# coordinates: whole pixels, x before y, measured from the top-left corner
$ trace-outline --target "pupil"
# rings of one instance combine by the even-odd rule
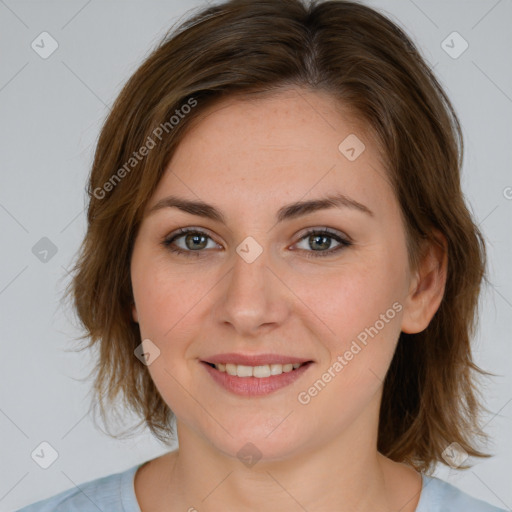
[[[323,235],[315,235],[312,237],[314,241],[313,244],[317,242],[315,241],[318,239],[320,239],[324,241],[324,247],[320,247],[326,249],[328,248],[330,244],[328,241],[328,237],[327,237]],[[321,242],[320,245],[322,245]]]
[[[206,238],[202,235],[197,234],[193,235],[189,235],[187,238],[187,241],[191,239],[194,240],[193,245],[194,246],[188,248],[194,249],[197,249],[198,247],[197,243],[196,242],[201,239],[205,240],[204,239]],[[202,245],[201,247],[198,248],[202,248]],[[200,242],[199,243],[200,245]]]

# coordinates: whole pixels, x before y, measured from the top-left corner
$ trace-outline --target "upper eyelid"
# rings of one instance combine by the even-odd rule
[[[179,228],[170,234],[165,236],[164,239],[168,241],[177,239],[190,233],[199,233],[207,236],[211,239],[217,243],[214,236],[205,228],[185,227],[187,228]]]

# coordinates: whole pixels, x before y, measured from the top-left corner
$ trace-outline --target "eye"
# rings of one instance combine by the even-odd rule
[[[301,248],[301,251],[305,252],[306,257],[324,257],[332,255],[353,244],[352,242],[336,232],[331,231],[329,228],[323,228],[319,230],[309,230],[300,238],[300,243],[305,243],[310,247],[314,248],[313,252],[307,249]],[[164,239],[162,244],[172,252],[185,256],[198,257],[202,255],[202,249],[208,248],[208,239],[215,244],[210,236],[204,231],[194,228],[180,228],[177,233],[173,233]],[[331,240],[335,240],[338,244],[336,248],[331,248],[332,243]],[[182,238],[182,246],[176,243]]]
[[[164,239],[163,244],[166,247],[172,252],[189,256],[201,256],[201,249],[206,248],[208,239],[213,241],[209,235],[203,231],[192,228],[180,228],[177,234],[172,234]],[[175,247],[176,241],[183,238],[184,247],[178,245],[178,248]]]
[[[305,256],[309,258],[324,257],[330,256],[342,250],[353,243],[336,232],[331,231],[329,228],[323,228],[320,230],[310,230],[301,238],[301,242],[304,241],[307,246],[315,248],[312,252],[305,249]],[[332,239],[334,239],[339,245],[331,250]],[[323,249],[330,249],[328,250],[321,250]]]

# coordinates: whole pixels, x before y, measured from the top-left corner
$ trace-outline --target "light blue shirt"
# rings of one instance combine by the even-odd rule
[[[74,488],[65,491],[20,509],[15,512],[96,512],[100,510],[106,512],[141,512],[134,490],[134,478],[136,471],[144,463],[133,466],[125,471],[93,480],[80,485],[80,489]],[[416,512],[506,512],[504,510],[472,497],[448,483],[437,478],[422,475],[423,486]]]

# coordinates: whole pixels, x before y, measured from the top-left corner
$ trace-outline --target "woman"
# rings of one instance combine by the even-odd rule
[[[25,508],[24,512],[91,510],[159,511],[274,510],[415,512],[499,510],[427,474],[439,462],[464,469],[467,456],[485,457],[476,444],[482,438],[474,372],[470,346],[481,279],[486,275],[484,242],[466,207],[460,186],[462,140],[459,122],[447,97],[410,40],[395,24],[372,9],[352,2],[334,1],[306,5],[297,0],[233,0],[200,12],[159,46],[126,84],[102,129],[89,182],[88,228],[70,290],[91,346],[100,345],[95,388],[102,416],[120,394],[162,443],[172,439],[174,419],[180,448],[117,474],[98,479]]]

